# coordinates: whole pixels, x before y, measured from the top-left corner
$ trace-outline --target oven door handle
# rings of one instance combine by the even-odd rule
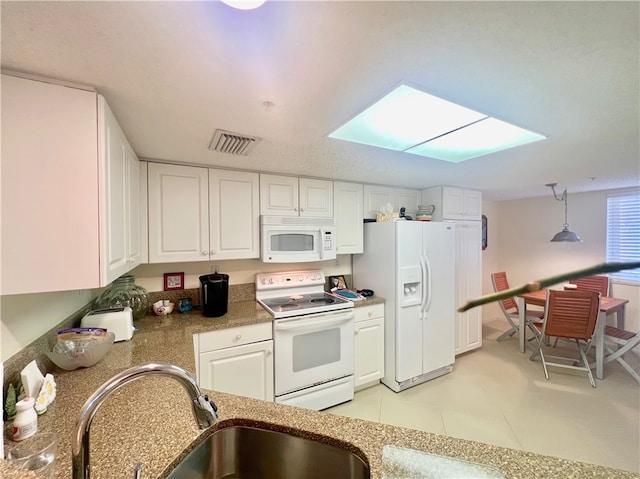
[[[303,319],[283,319],[275,321],[275,331],[282,331],[308,329],[324,329],[329,326],[336,326],[352,320],[352,314],[347,314],[345,315],[341,315],[337,317],[332,317],[324,319],[313,318]]]

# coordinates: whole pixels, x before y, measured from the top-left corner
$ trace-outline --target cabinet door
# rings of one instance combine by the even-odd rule
[[[461,189],[446,187],[442,187],[442,217],[448,219],[464,219],[464,191]]]
[[[397,205],[397,210],[399,211],[401,207],[405,207],[405,214],[415,219],[420,202],[421,194],[420,190],[404,189],[395,189],[395,193]]]
[[[128,239],[127,245],[128,259],[128,272],[142,263],[142,221],[141,206],[143,199],[143,192],[140,187],[141,181],[141,165],[139,160],[130,146],[127,146],[127,197]],[[146,203],[146,194],[144,200]]]
[[[394,190],[393,188],[380,186],[364,185],[364,209],[365,218],[370,218],[375,219],[377,214],[381,212],[381,207],[389,203],[393,205],[394,211],[398,211],[398,205],[394,203],[395,199]]]
[[[1,86],[2,92],[1,192],[2,244],[1,293],[5,295],[95,288],[99,286],[98,189],[97,135],[98,131],[95,93],[2,74]]]
[[[98,104],[99,123],[102,127],[99,136],[99,148],[98,152],[100,177],[100,186],[103,190],[100,195],[100,229],[102,241],[101,248],[101,284],[105,285],[129,271],[129,259],[128,255],[129,229],[128,216],[129,212],[128,201],[129,195],[127,177],[129,172],[127,144],[123,133],[110,109],[102,97],[98,97]]]
[[[333,181],[304,178],[299,178],[299,194],[300,216],[313,217],[333,217]]]
[[[269,340],[235,347],[212,351],[200,354],[199,367],[199,383],[202,388],[269,401],[274,401],[273,388],[273,341]]]
[[[209,169],[209,207],[210,217],[209,221],[210,259],[225,259],[258,258],[260,254],[259,243],[259,175],[254,173]]]
[[[466,222],[455,222],[456,240],[456,304],[463,304],[470,298],[480,297],[482,288],[481,277],[481,222],[473,221]],[[482,325],[481,308],[474,308],[464,313],[456,313],[456,332],[455,355],[463,352],[478,348],[482,345]]]
[[[294,177],[260,174],[260,215],[298,216],[299,205],[298,178]]]
[[[354,183],[334,182],[334,217],[336,221],[336,225],[337,245],[336,250],[337,254],[352,254],[363,253],[363,185]]]
[[[149,263],[158,263],[209,260],[208,170],[204,168],[154,163],[148,163],[149,231]]]
[[[481,220],[482,210],[482,196],[481,192],[470,190],[464,190],[464,212],[466,220]]]
[[[354,377],[355,387],[374,381],[378,380],[384,376],[384,322],[383,318],[378,318],[358,322],[354,324],[355,341],[354,346]]]

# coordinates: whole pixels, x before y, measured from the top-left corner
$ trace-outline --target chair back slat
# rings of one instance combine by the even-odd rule
[[[557,337],[590,340],[594,332],[600,304],[600,293],[588,291],[564,291],[548,290],[545,322],[543,328],[545,335]]]
[[[586,291],[599,292],[603,298],[609,296],[609,277],[602,275],[592,275],[594,276],[585,277],[569,281],[569,283],[577,285],[576,291]]]
[[[493,286],[495,291],[498,292],[504,291],[510,289],[510,287],[507,278],[506,272],[497,272],[491,274]],[[514,298],[512,297],[500,301],[505,311],[513,310],[518,311],[517,304]]]

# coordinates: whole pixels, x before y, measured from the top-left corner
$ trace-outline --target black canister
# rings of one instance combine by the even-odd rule
[[[224,274],[215,273],[201,276],[199,278],[201,285],[200,291],[202,310],[204,317],[218,317],[226,315],[228,307],[228,289],[229,275]]]

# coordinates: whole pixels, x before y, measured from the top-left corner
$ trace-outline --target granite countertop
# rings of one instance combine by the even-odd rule
[[[260,426],[343,446],[358,454],[370,465],[372,478],[383,478],[382,449],[388,444],[489,465],[499,468],[506,478],[565,478],[606,477],[611,479],[639,477],[628,472],[403,428],[206,390],[218,406],[220,417],[217,424],[204,431],[197,429],[185,391],[179,383],[168,377],[152,376],[142,378],[121,388],[109,397],[95,415],[91,430],[91,453],[92,479],[130,477],[138,461],[144,464],[143,477],[161,479],[196,445],[218,428],[236,424]],[[228,313],[220,318],[204,318],[198,310],[187,314],[174,313],[164,317],[147,316],[137,323],[139,329],[131,340],[115,344],[103,360],[92,368],[54,372],[58,393],[56,400],[39,420],[39,431],[56,431],[60,439],[56,467],[56,479],[71,477],[71,438],[77,416],[86,399],[103,383],[119,372],[129,367],[151,362],[167,362],[179,365],[196,375],[192,334],[219,329],[270,321],[271,317],[254,301],[230,303]],[[0,461],[0,477],[9,479],[30,477],[11,468],[5,461]],[[383,303],[383,299],[376,297],[354,303],[356,307]]]

